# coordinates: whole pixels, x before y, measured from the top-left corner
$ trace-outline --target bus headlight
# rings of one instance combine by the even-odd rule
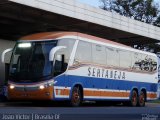
[[[15,87],[16,86],[10,85],[10,89],[14,89]]]
[[[41,90],[45,88],[44,85],[40,85],[39,87]]]

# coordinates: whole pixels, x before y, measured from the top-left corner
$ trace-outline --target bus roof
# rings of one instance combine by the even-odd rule
[[[45,32],[41,33],[38,33],[25,36],[19,39],[22,40],[41,40],[54,39],[66,36],[77,36],[90,39],[93,40],[102,42],[116,45],[127,47],[128,47],[130,46],[126,46],[126,45],[115,42],[105,39],[90,35],[77,32]]]
[[[70,36],[75,36],[85,38],[99,42],[108,43],[106,44],[115,45],[121,47],[128,48],[134,50],[138,52],[138,51],[142,53],[148,54],[156,56],[155,54],[139,50],[133,48],[123,44],[115,42],[105,39],[90,35],[77,32],[44,32],[40,33],[37,33],[25,36],[19,39],[22,40],[32,40],[30,41],[35,40],[48,40],[61,38],[67,36],[65,37]]]

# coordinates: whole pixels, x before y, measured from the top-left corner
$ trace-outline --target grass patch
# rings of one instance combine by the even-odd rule
[[[152,103],[160,103],[160,98],[159,100],[149,101]]]

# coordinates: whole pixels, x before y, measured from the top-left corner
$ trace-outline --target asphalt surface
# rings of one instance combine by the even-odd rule
[[[1,102],[0,105],[0,120],[58,120],[86,120],[84,119],[91,120],[131,120],[160,120],[160,104],[154,103],[146,103],[146,107],[133,107],[125,106],[121,104],[106,104],[86,103],[82,105],[84,106],[78,107],[70,107],[63,103],[59,102],[60,103],[48,102]]]

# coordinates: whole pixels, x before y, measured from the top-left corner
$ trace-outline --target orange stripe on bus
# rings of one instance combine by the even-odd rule
[[[129,97],[130,94],[127,92],[119,92],[105,91],[94,91],[88,90],[84,90],[84,96],[96,96],[109,97]]]
[[[70,94],[70,90],[68,89],[56,89],[56,95],[69,95]]]
[[[157,94],[155,93],[147,93],[147,98],[157,98]]]

